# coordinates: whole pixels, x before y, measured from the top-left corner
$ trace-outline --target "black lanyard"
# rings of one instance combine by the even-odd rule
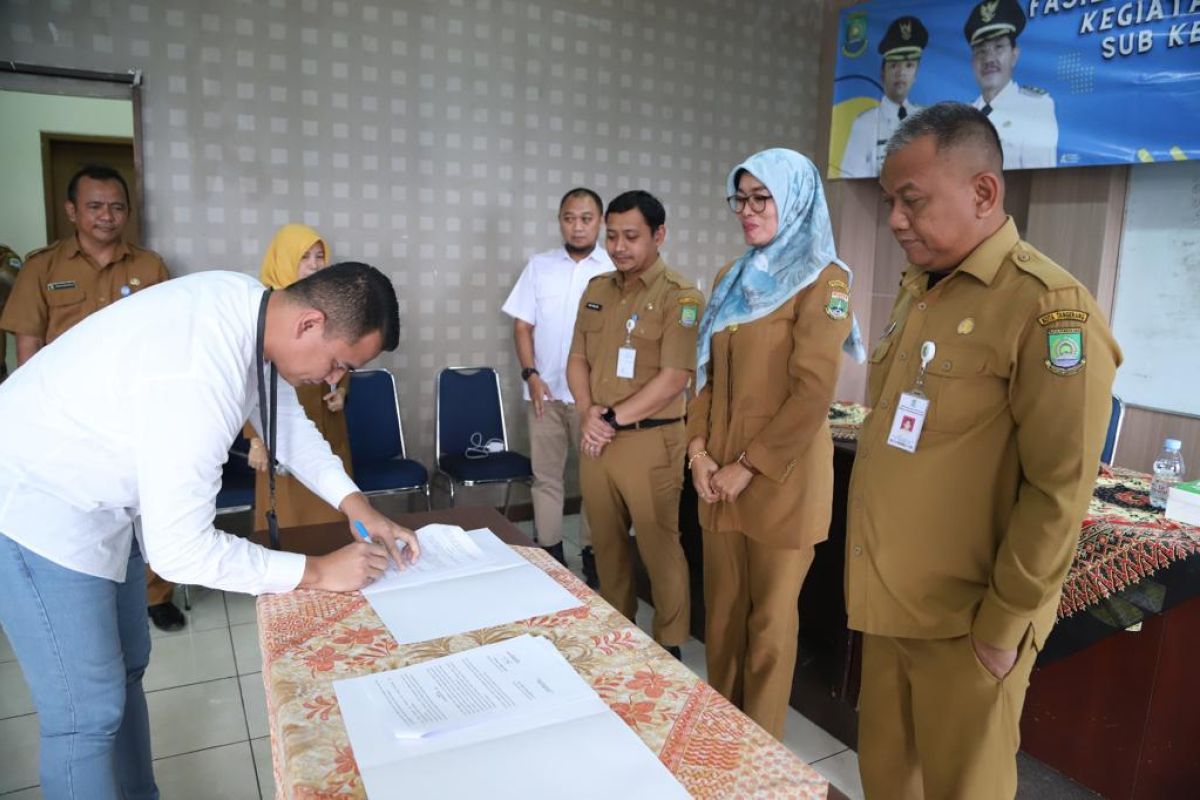
[[[276,465],[277,399],[278,379],[276,366],[272,363],[270,369],[270,402],[268,407],[266,386],[262,383],[265,364],[264,347],[268,302],[272,289],[268,287],[262,296],[258,317],[256,341],[256,372],[261,426],[267,453],[267,466],[269,490],[269,507],[265,517],[268,523],[269,543],[272,550],[280,550],[279,532],[276,511]]]

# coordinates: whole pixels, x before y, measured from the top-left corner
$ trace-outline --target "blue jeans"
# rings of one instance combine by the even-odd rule
[[[77,572],[44,559],[0,533],[0,622],[28,682],[39,718],[41,790],[46,800],[156,800],[159,795],[153,778],[148,715],[141,679],[149,660],[150,640],[146,611],[144,562],[135,537],[123,584]]]

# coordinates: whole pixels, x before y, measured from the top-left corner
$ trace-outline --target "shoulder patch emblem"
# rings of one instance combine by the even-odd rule
[[[594,311],[599,311],[602,309],[602,305],[600,303],[592,302],[587,302],[585,306],[586,309]]]
[[[836,279],[828,281],[828,285],[832,290],[839,291],[848,292],[850,286],[845,282],[839,279]]]
[[[1070,375],[1081,371],[1086,363],[1083,350],[1083,331],[1079,328],[1055,328],[1047,331],[1047,337],[1048,357],[1045,362],[1046,367],[1053,373],[1059,375]]]
[[[1045,326],[1055,322],[1064,321],[1069,321],[1083,323],[1087,321],[1089,317],[1089,313],[1084,311],[1069,309],[1061,309],[1050,312],[1039,317],[1038,321],[1041,326]]]
[[[1041,97],[1047,94],[1046,90],[1041,88],[1027,85],[1021,85],[1019,88],[1020,93],[1030,96]]]
[[[692,327],[696,325],[698,320],[698,304],[692,298],[681,298],[679,324],[684,327]]]
[[[849,310],[849,295],[845,292],[836,290],[831,292],[825,308],[825,312],[832,320],[841,320],[847,317]]]

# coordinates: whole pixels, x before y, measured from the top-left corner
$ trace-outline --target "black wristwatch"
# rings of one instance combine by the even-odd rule
[[[538,370],[534,367],[526,367],[521,370],[521,377],[523,381],[527,382],[532,375],[536,374],[540,374]]]
[[[615,410],[613,407],[609,407],[600,415],[600,419],[615,429],[618,427]]]

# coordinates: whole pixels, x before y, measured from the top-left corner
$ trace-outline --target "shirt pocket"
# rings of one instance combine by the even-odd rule
[[[589,363],[595,367],[595,362],[599,355],[600,340],[602,335],[604,321],[600,311],[584,308],[579,311],[576,325],[583,338],[585,354]]]
[[[73,305],[81,303],[86,299],[86,295],[82,288],[75,287],[70,288],[49,290],[46,295],[48,307],[56,309],[66,309]]]
[[[1005,405],[1007,400],[1007,380],[990,370],[991,350],[977,346],[956,346],[940,345],[926,372],[926,390],[931,402],[926,429],[948,433],[963,433],[993,418]]]
[[[630,342],[637,352],[636,363],[639,371],[645,367],[657,369],[660,364],[664,323],[661,316],[649,317],[640,316],[630,336]]]

